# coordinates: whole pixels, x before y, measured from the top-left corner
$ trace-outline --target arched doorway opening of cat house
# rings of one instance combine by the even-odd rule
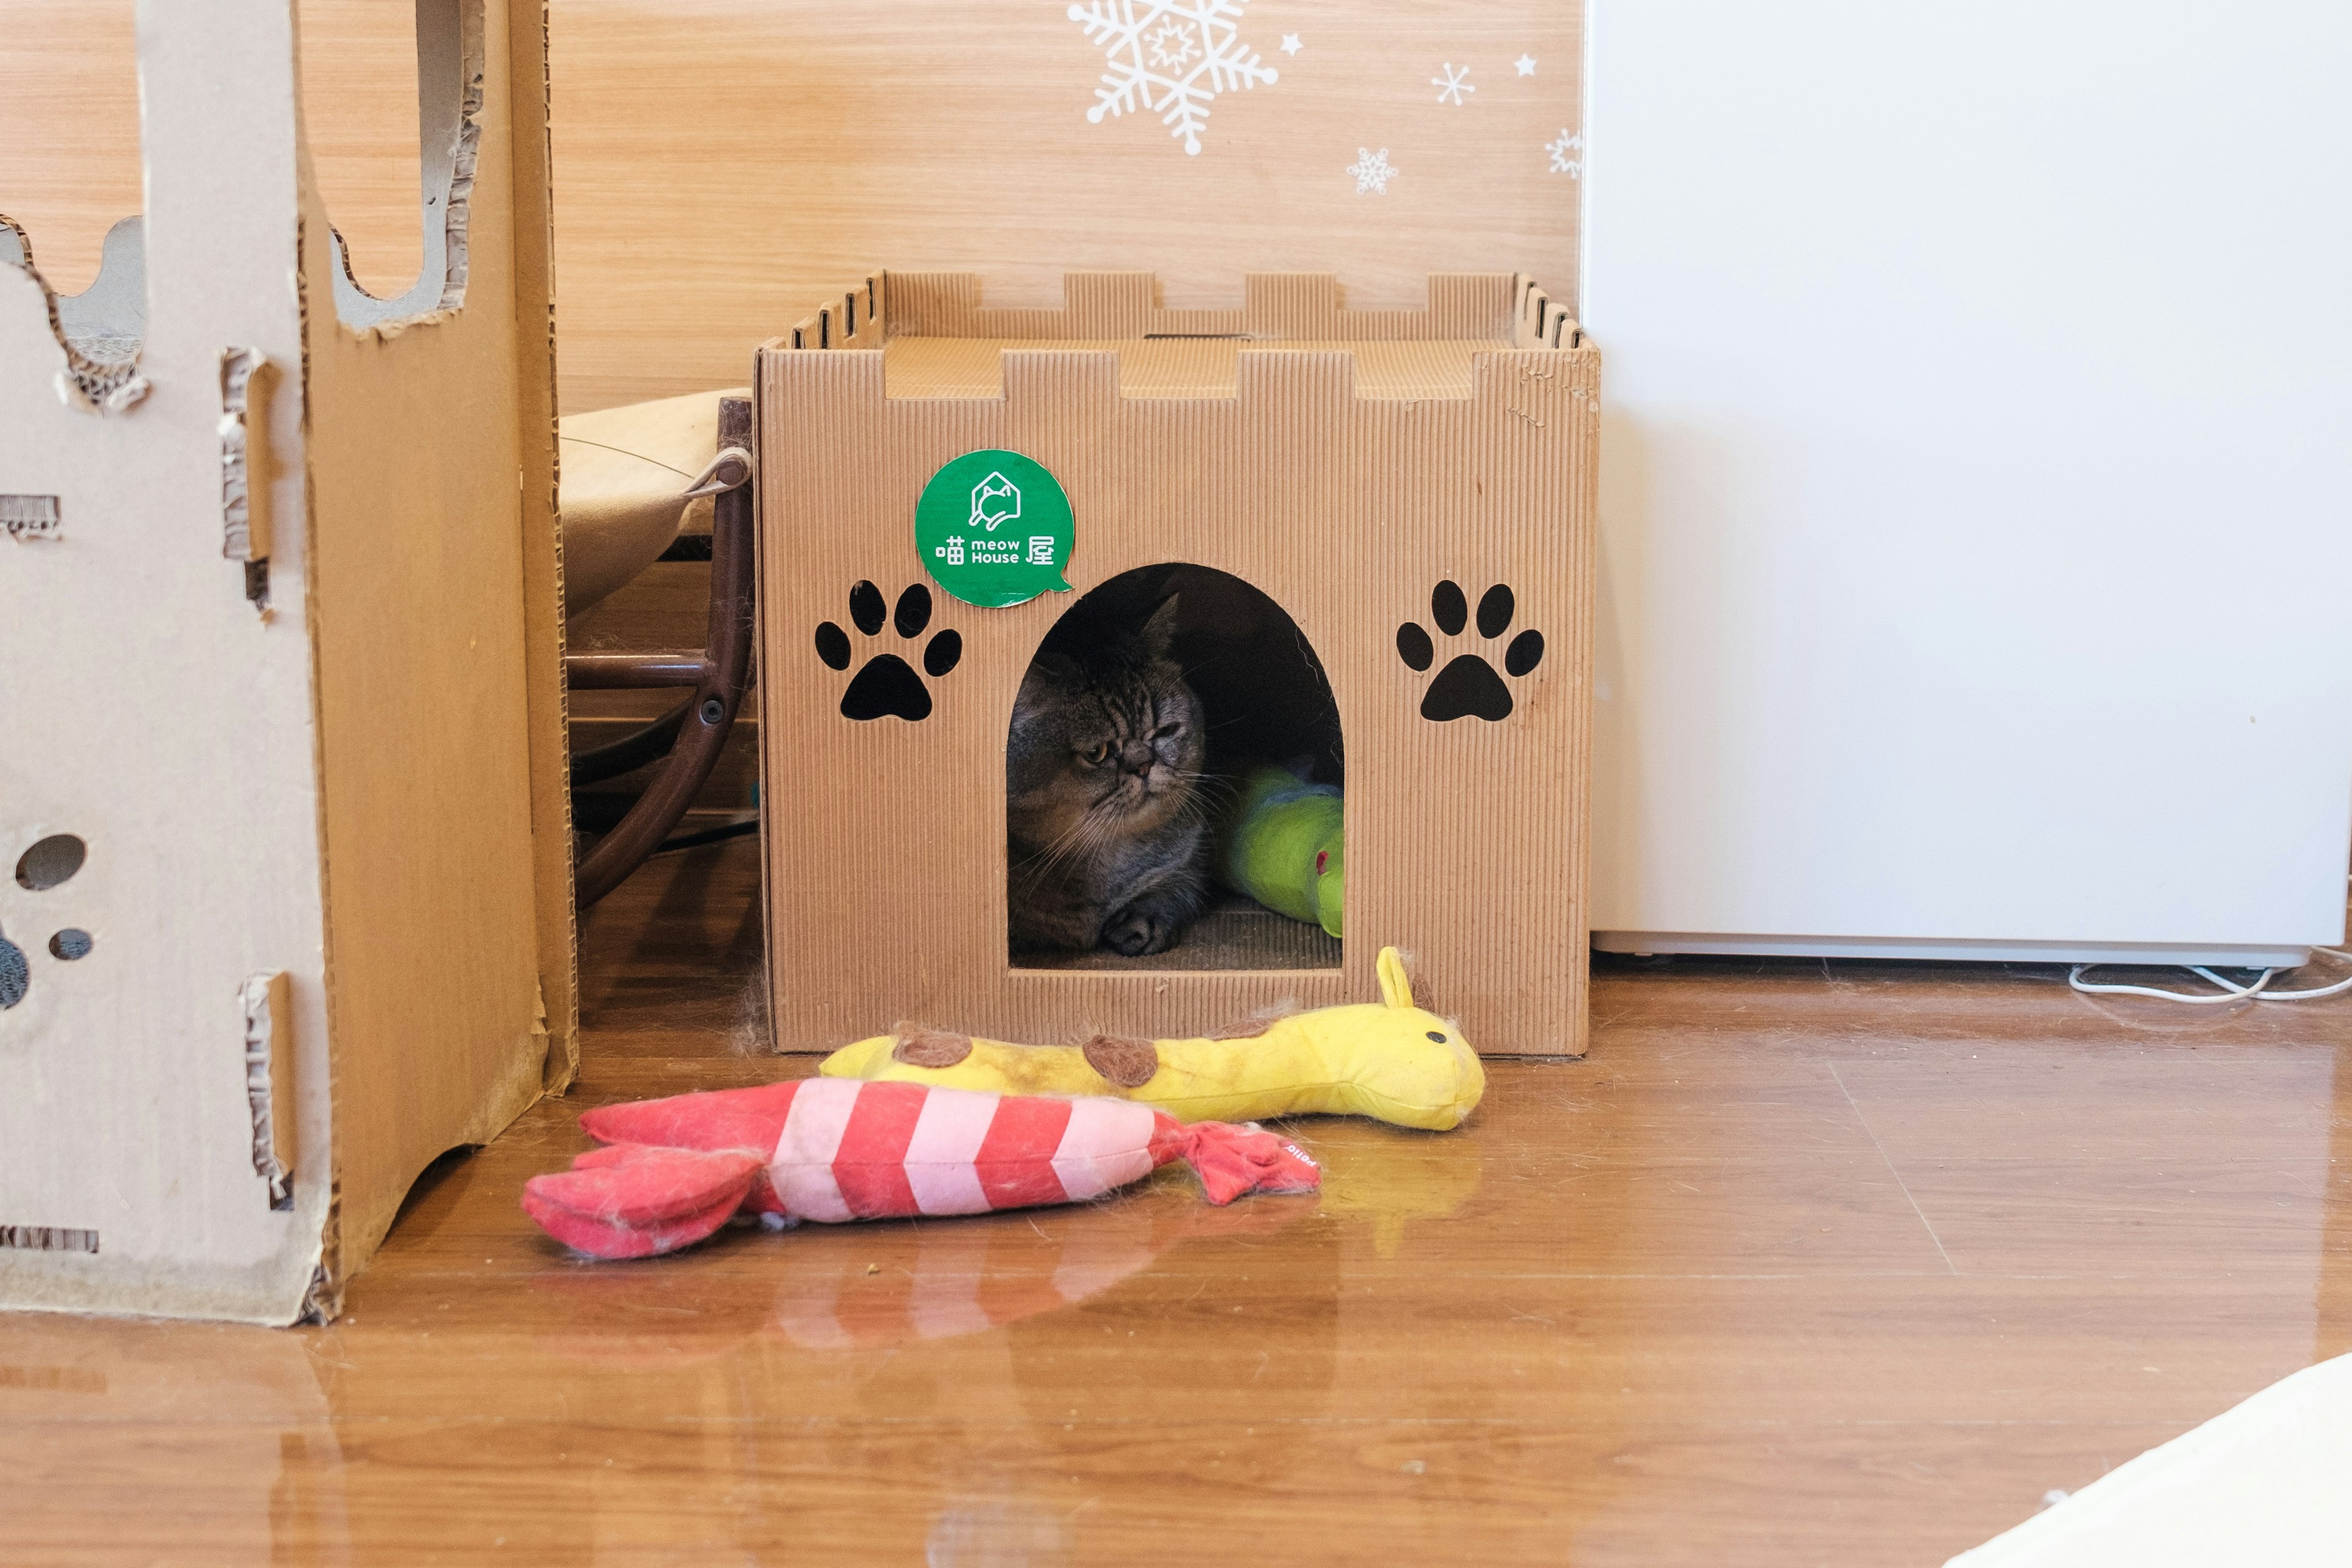
[[[1234,575],[1192,563],[1167,563],[1129,571],[1096,587],[1069,608],[1041,641],[1016,697],[1006,752],[1008,952],[1015,969],[1310,970],[1340,966],[1344,858],[1340,820],[1345,757],[1339,712],[1324,667],[1302,630],[1272,597]]]

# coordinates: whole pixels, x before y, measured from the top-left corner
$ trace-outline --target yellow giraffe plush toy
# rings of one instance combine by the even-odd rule
[[[1081,1046],[1044,1047],[1010,1044],[926,1028],[908,1027],[846,1046],[825,1059],[819,1070],[827,1077],[909,1082],[1016,1095],[1117,1096],[1159,1107],[1183,1121],[1250,1121],[1308,1113],[1364,1115],[1405,1127],[1444,1131],[1459,1126],[1477,1105],[1486,1087],[1480,1059],[1455,1026],[1415,1006],[1401,955],[1386,947],[1377,961],[1383,1002],[1322,1008],[1272,1019],[1246,1037],[1142,1040],[1099,1036]]]

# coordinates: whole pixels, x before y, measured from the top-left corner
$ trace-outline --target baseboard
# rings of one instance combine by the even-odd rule
[[[1664,953],[1928,960],[2051,963],[2199,964],[2231,968],[2294,968],[2308,962],[2313,949],[2298,944],[2260,944],[2063,942],[1597,931],[1591,935],[1596,951],[1643,955]]]

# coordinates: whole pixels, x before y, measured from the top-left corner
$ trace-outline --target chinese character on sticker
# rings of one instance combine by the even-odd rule
[[[962,565],[965,560],[964,540],[960,536],[950,536],[936,552],[944,558],[949,565]]]
[[[1033,565],[1051,566],[1054,563],[1053,548],[1055,541],[1052,535],[1030,537],[1027,563]]]

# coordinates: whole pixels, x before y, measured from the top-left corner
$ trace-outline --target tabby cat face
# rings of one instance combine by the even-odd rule
[[[1171,816],[1190,799],[1206,751],[1198,702],[1171,665],[1160,680],[1129,680],[1108,688],[1087,681],[1032,680],[1025,684],[1016,711],[1009,780],[1013,807],[1022,815],[1055,818],[1066,827],[1082,816],[1139,827]]]
[[[1207,751],[1199,701],[1167,653],[1163,616],[1155,616],[1143,632],[1078,648],[1075,656],[1048,653],[1032,667],[1016,700],[1008,759],[1009,800],[1023,837],[1049,842],[1088,824],[1133,831],[1175,816],[1191,800]]]
[[[1097,694],[1096,701],[1076,703],[1066,733],[1071,760],[1069,778],[1091,804],[1123,817],[1158,816],[1190,792],[1202,756],[1199,708],[1191,691],[1179,681],[1169,689]]]

